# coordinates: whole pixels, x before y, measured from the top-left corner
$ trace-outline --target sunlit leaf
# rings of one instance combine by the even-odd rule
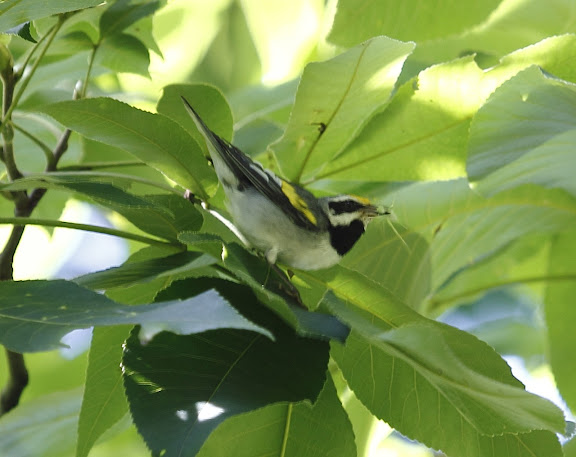
[[[202,84],[178,84],[164,87],[162,96],[159,101],[157,107],[158,112],[163,114],[177,122],[190,133],[204,151],[208,155],[204,137],[197,129],[189,114],[185,109],[182,97],[184,97],[199,114],[212,131],[229,142],[232,138],[233,125],[232,114],[226,100],[220,90],[213,86]]]
[[[456,0],[422,3],[417,0],[410,0],[398,3],[393,0],[365,0],[360,4],[353,0],[339,0],[334,25],[329,36],[330,41],[338,44],[347,46],[354,45],[376,35],[384,35],[403,40],[425,41],[462,33],[467,29],[482,22],[499,4],[502,0],[473,0],[463,3]]]
[[[576,408],[576,374],[572,368],[570,361],[573,353],[576,348],[576,337],[572,323],[576,315],[576,310],[572,304],[572,300],[576,291],[576,267],[574,261],[574,256],[576,252],[576,233],[571,230],[553,239],[551,247],[549,276],[550,280],[546,289],[545,303],[546,323],[549,334],[549,355],[555,379],[562,396],[572,409]]]
[[[471,58],[464,58],[425,69],[416,79],[405,84],[399,89],[385,111],[375,116],[341,154],[325,166],[316,179],[328,178],[338,180],[384,181],[443,180],[465,176],[465,148],[470,120],[487,95],[482,85],[484,74]],[[477,88],[474,92],[469,91],[471,86]]]
[[[405,59],[413,48],[413,44],[399,42],[383,37],[378,37],[325,62],[309,64],[305,70],[301,80],[287,130],[282,138],[271,147],[284,174],[289,180],[304,181],[316,175],[326,164],[339,155],[378,109],[382,109],[387,103]]]
[[[498,88],[476,115],[471,125],[468,164],[468,174],[480,192],[490,194],[527,183],[533,183],[548,187],[561,187],[576,195],[576,188],[572,171],[576,166],[576,156],[573,152],[573,147],[576,143],[576,90],[572,85],[547,77],[536,66],[525,70]]]
[[[118,73],[133,73],[149,77],[148,69],[150,61],[148,50],[144,44],[137,38],[127,34],[117,34],[109,37],[103,41],[98,50],[96,62]]]

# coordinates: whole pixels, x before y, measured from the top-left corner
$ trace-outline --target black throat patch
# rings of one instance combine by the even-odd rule
[[[341,257],[348,252],[358,240],[365,230],[364,224],[359,220],[355,220],[346,226],[330,226],[329,231],[331,244],[336,250]]]

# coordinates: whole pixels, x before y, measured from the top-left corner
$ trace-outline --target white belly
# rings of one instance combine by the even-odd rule
[[[278,208],[265,197],[255,191],[245,191],[236,196],[234,201],[228,199],[228,208],[234,223],[238,229],[251,244],[255,248],[263,252],[271,263],[277,262],[299,269],[308,270],[327,268],[337,263],[341,259],[336,251],[331,247],[328,232],[316,233],[307,231],[297,226]]]

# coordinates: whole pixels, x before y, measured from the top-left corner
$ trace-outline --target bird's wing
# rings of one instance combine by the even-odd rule
[[[239,179],[241,185],[251,185],[270,200],[286,214],[295,224],[308,230],[319,231],[323,226],[322,221],[318,221],[316,214],[321,214],[319,204],[314,208],[310,208],[308,202],[315,203],[315,199],[311,193],[298,186],[281,179],[252,160],[240,150],[211,131],[184,97],[181,97],[188,112],[194,121],[197,128],[209,144],[219,155],[224,162]]]

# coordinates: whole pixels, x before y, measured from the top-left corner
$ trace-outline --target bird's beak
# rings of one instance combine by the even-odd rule
[[[371,218],[384,215],[388,215],[391,214],[388,208],[382,206],[378,206],[370,204],[367,204],[362,210],[363,214],[367,217]]]

